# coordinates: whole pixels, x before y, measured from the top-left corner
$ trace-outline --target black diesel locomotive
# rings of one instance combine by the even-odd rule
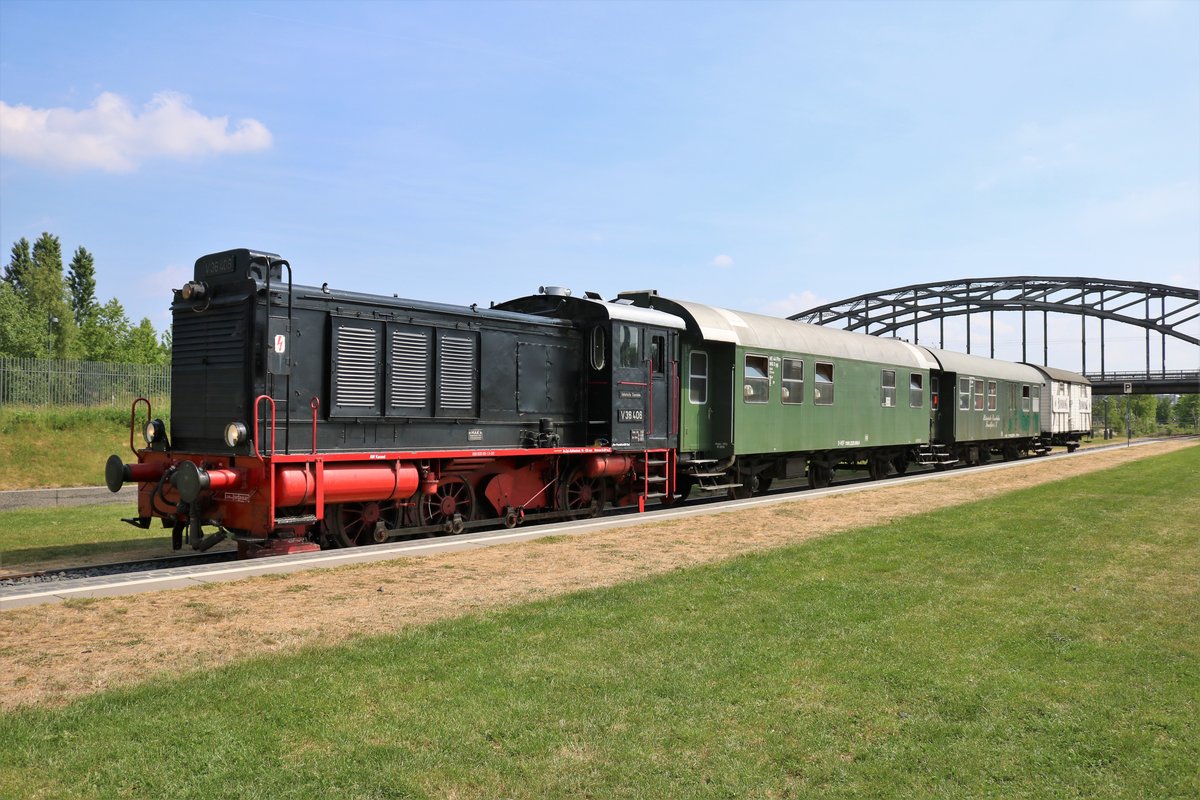
[[[233,535],[243,555],[294,552],[326,545],[349,546],[415,534],[460,531],[470,527],[596,514],[605,506],[673,502],[695,487],[746,496],[777,478],[802,477],[823,486],[837,466],[867,465],[876,478],[914,462],[943,464],[1044,451],[1036,404],[1040,377],[1031,367],[931,351],[887,340],[691,304],[640,291],[607,303],[592,292],[580,298],[555,287],[489,308],[452,306],[293,284],[289,262],[273,254],[241,249],[201,257],[192,279],[174,295],[171,431],[140,398],[132,411],[147,418],[135,463],[111,456],[105,472],[110,490],[138,482],[138,516],[130,521],[147,528],[155,517],[172,530],[173,545],[202,549]]]

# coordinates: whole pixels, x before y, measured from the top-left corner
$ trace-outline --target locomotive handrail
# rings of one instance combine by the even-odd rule
[[[265,303],[266,315],[264,330],[264,340],[263,361],[264,375],[275,375],[266,369],[269,362],[268,352],[272,349],[270,324],[271,316],[271,272],[272,260],[270,255],[265,255],[266,265],[265,275],[266,291],[266,299]],[[288,334],[290,338],[290,323],[293,317],[292,293],[293,276],[290,264],[286,259],[279,259],[277,263],[287,268],[288,280],[288,299],[287,306]],[[285,407],[285,453],[290,454],[290,400]],[[290,396],[290,373],[284,378],[287,384],[285,396]],[[273,392],[275,387],[272,380],[268,390]],[[272,444],[272,454],[274,454],[274,438]],[[272,437],[274,437],[274,418],[273,421]],[[288,342],[285,347],[290,347],[292,343]]]
[[[149,422],[152,418],[152,409],[150,401],[144,397],[139,397],[133,401],[131,408],[131,412],[129,430],[129,444],[131,451],[136,458],[138,452],[134,446],[134,437],[136,413],[136,409],[139,403],[145,403],[147,410],[147,421]]]
[[[274,455],[275,451],[276,409],[275,401],[271,396],[263,394],[255,398],[252,414],[253,429],[252,440],[252,453],[261,463],[265,460],[258,446],[258,438],[259,420],[258,413],[259,405],[264,399],[269,403],[271,414],[271,445],[270,454]]]
[[[310,407],[312,410],[312,434],[311,455],[317,455],[317,432],[318,410],[320,406],[320,401],[317,396],[313,396],[310,401]]]

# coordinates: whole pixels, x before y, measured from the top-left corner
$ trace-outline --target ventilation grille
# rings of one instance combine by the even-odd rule
[[[222,308],[212,308],[203,313],[196,313],[190,309],[175,312],[173,318],[172,367],[240,366],[245,363],[247,344],[247,308],[245,303]]]
[[[439,399],[440,406],[445,409],[473,411],[474,407],[475,369],[475,338],[445,335],[440,339]]]
[[[427,333],[408,331],[393,331],[392,336],[392,357],[390,386],[391,396],[391,405],[395,407],[426,407],[428,399],[428,373],[429,339]]]
[[[375,330],[368,328],[338,327],[336,341],[337,361],[335,375],[337,388],[335,402],[339,407],[376,407],[377,386],[378,344]]]

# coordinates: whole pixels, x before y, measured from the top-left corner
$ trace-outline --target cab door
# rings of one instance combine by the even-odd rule
[[[649,447],[668,447],[676,432],[673,404],[674,386],[674,370],[678,368],[674,356],[673,335],[666,329],[648,327],[643,329],[645,335],[648,394],[646,399],[647,411],[647,441]]]
[[[622,321],[614,321],[612,328],[612,446],[616,449],[644,449],[648,443],[648,427],[651,422],[650,394],[652,389],[651,366],[647,358],[649,348],[644,326]]]

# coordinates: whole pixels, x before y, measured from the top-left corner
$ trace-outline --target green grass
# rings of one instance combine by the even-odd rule
[[[341,646],[255,660],[87,698],[59,710],[29,710],[0,716],[0,795],[19,797],[807,797],[1194,797],[1200,794],[1200,617],[1196,586],[1200,568],[1200,447],[983,502],[735,560]]]
[[[121,521],[121,517],[136,517],[136,505],[132,502],[123,504],[27,509],[0,512],[0,566],[9,567],[53,559],[108,554],[149,547],[160,547],[165,554],[170,552],[169,530],[162,529],[157,520],[149,530],[138,529]]]
[[[131,459],[129,447],[129,408],[64,408],[31,409],[0,406],[0,490],[50,487],[104,485],[104,464],[110,455],[116,453]],[[157,406],[153,414],[166,420],[167,406]],[[134,437],[134,446],[143,446],[139,428]],[[144,420],[144,408],[139,408],[139,420]]]

